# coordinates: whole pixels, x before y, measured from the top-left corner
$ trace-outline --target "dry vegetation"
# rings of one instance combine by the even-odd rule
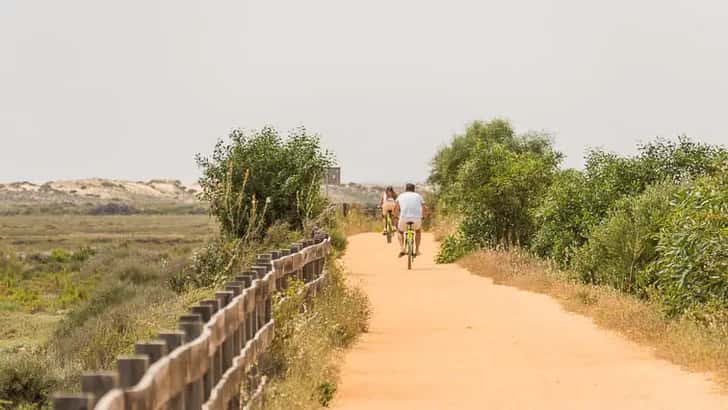
[[[369,214],[358,209],[353,208],[345,218],[341,218],[340,227],[341,231],[347,236],[353,235],[366,232],[381,232],[383,227],[383,223],[380,218],[377,218]]]
[[[288,294],[286,300],[278,303],[275,310],[276,330],[276,338],[267,365],[267,372],[275,377],[266,395],[266,409],[316,409],[328,406],[335,395],[339,379],[339,366],[343,350],[354,342],[360,333],[366,331],[370,314],[370,307],[366,295],[360,290],[347,283],[339,260],[332,258],[327,263],[327,282],[322,291],[315,299],[305,302],[294,286]]]
[[[152,215],[117,216],[49,215],[0,216],[0,408],[44,408],[48,394],[57,389],[77,390],[78,374],[84,369],[109,369],[116,355],[131,352],[134,342],[149,338],[161,328],[173,326],[176,317],[196,300],[205,296],[205,291],[173,292],[168,280],[186,264],[194,250],[216,233],[216,229],[209,217],[198,215],[174,216]]]
[[[652,347],[658,356],[693,371],[711,372],[724,389],[728,387],[728,319],[724,312],[718,311],[712,316],[702,315],[698,318],[685,317],[679,320],[666,318],[659,305],[646,302],[606,286],[592,286],[581,283],[566,273],[550,267],[544,262],[511,252],[484,250],[472,253],[458,262],[473,273],[492,278],[495,283],[512,286],[525,290],[550,295],[560,302],[567,310],[591,317],[599,326],[617,331],[634,341]]]

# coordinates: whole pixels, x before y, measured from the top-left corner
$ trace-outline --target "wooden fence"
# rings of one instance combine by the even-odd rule
[[[328,236],[320,233],[312,239],[293,244],[291,248],[260,255],[251,270],[236,277],[215,294],[215,299],[205,300],[190,309],[190,313],[179,317],[179,330],[160,332],[158,339],[135,345],[135,355],[119,357],[117,361],[118,371],[86,373],[81,378],[82,394],[56,394],[53,398],[53,407],[58,410],[126,410],[187,409],[224,410],[253,408],[261,404],[267,379],[258,370],[258,360],[270,345],[274,337],[275,323],[272,317],[272,297],[274,293],[286,289],[292,278],[305,282],[305,291],[315,295],[325,279],[324,264],[330,247]]]
[[[377,205],[373,204],[367,204],[345,203],[340,203],[342,215],[345,217],[347,216],[352,212],[357,212],[363,215],[371,217],[380,217],[381,213],[381,209]]]

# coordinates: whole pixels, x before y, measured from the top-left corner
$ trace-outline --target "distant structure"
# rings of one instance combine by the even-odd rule
[[[341,183],[340,167],[328,167],[326,173],[324,183],[326,185],[340,185]]]

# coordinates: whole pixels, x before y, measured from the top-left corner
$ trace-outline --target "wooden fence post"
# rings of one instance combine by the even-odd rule
[[[135,343],[135,353],[138,355],[147,355],[149,358],[149,365],[151,365],[159,360],[167,354],[167,346],[165,341],[161,340],[153,340],[146,343]]]
[[[187,410],[200,410],[204,401],[204,378],[199,380],[194,380],[189,383],[186,388],[184,401]],[[180,319],[179,327],[185,334],[186,343],[192,341],[202,334],[203,325],[199,315],[183,315]]]
[[[136,385],[141,379],[148,368],[149,360],[147,356],[137,355],[131,356],[120,356],[117,360],[117,364],[119,375],[119,386],[122,388],[127,389]]]
[[[200,314],[203,324],[209,322],[214,312],[213,307],[208,304],[199,304],[190,308],[190,312],[196,314]]]
[[[109,391],[118,386],[118,373],[114,372],[95,372],[91,373],[86,373],[81,376],[81,391],[84,393],[92,394],[95,402],[96,402]]]
[[[290,254],[294,254],[300,252],[301,248],[302,247],[298,244],[292,244],[290,248]],[[295,271],[290,273],[289,275],[293,277],[294,279],[299,280],[304,280],[301,276],[301,270],[297,270]]]
[[[243,348],[242,343],[243,334],[242,323],[235,323],[235,330],[233,336],[233,347],[234,355],[232,356],[237,356]],[[233,293],[233,299],[237,297],[242,293],[244,286],[243,282],[235,281],[230,281],[225,286],[225,290]]]
[[[172,352],[183,344],[185,336],[184,332],[180,331],[171,331],[167,332],[160,332],[158,335],[160,340],[164,340],[167,346],[167,351]],[[170,399],[168,406],[169,410],[185,410],[184,395],[185,397],[184,390],[183,391]],[[183,379],[186,375],[182,375]]]

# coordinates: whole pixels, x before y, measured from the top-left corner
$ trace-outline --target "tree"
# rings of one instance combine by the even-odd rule
[[[302,228],[305,222],[322,211],[326,202],[320,188],[321,180],[327,168],[333,164],[333,157],[330,152],[322,148],[318,137],[307,133],[303,128],[295,129],[284,140],[272,126],[248,134],[237,128],[230,133],[227,141],[219,140],[211,157],[197,156],[197,162],[204,172],[200,182],[202,189],[202,198],[209,201],[211,213],[219,220],[223,232],[234,238],[254,235],[277,222],[286,222],[295,228]]]
[[[455,136],[450,145],[441,149],[433,159],[430,181],[437,186],[441,203],[440,209],[448,209],[464,216],[460,231],[466,241],[480,246],[497,244],[508,246],[528,243],[534,230],[531,213],[550,181],[561,158],[561,154],[553,150],[550,139],[545,135],[535,133],[516,135],[509,123],[504,120],[497,119],[489,122],[476,121],[469,126],[463,135]]]

